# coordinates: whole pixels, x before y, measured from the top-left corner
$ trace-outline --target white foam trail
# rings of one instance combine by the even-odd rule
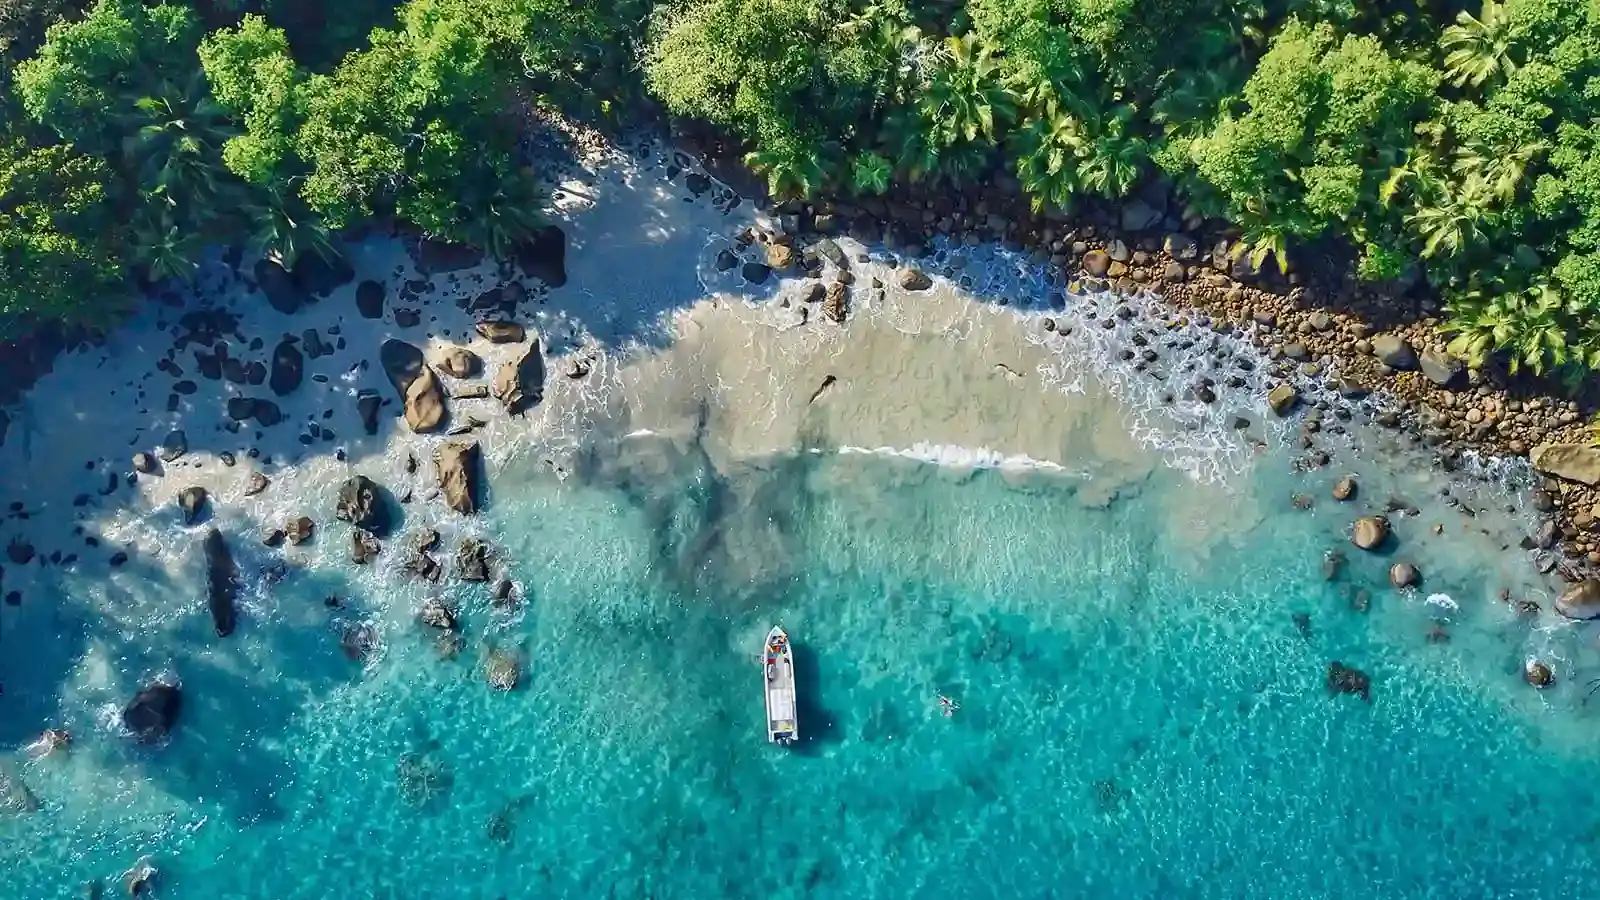
[[[1005,454],[988,448],[926,443],[919,442],[907,448],[883,447],[868,448],[845,445],[837,448],[840,455],[858,454],[907,459],[949,468],[1066,472],[1071,471],[1057,462],[1037,459],[1025,454]]]

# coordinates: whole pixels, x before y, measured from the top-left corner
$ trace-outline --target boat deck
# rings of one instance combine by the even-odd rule
[[[796,692],[792,655],[789,647],[785,645],[781,652],[774,653],[769,650],[764,656],[766,705],[767,709],[769,740],[776,742],[787,742],[797,737]]]

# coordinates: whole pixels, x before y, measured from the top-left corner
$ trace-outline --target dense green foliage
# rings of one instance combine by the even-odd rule
[[[0,322],[103,323],[130,293],[126,271],[153,279],[188,277],[204,244],[240,243],[291,268],[304,253],[333,254],[330,232],[380,214],[506,256],[536,225],[540,200],[519,147],[520,119],[531,108],[554,105],[603,119],[649,95],[674,115],[709,125],[738,140],[775,195],[884,194],[895,184],[974,185],[1009,170],[1038,209],[1068,209],[1082,197],[1123,198],[1154,178],[1170,181],[1196,214],[1227,220],[1242,232],[1237,250],[1258,268],[1290,260],[1301,247],[1343,242],[1355,251],[1359,276],[1387,287],[1424,277],[1447,299],[1457,352],[1477,360],[1499,352],[1514,367],[1571,373],[1600,368],[1600,6],[1589,0],[1491,0],[1469,8],[1408,0],[916,0],[346,0],[205,0],[189,4],[109,0],[0,0]]]

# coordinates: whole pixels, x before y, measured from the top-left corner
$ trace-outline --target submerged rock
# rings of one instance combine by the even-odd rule
[[[1329,662],[1326,682],[1327,690],[1330,695],[1353,694],[1370,703],[1370,677],[1364,672],[1356,668],[1347,666],[1338,661]]]
[[[150,453],[144,452],[135,453],[132,459],[132,465],[134,470],[138,473],[148,475],[154,475],[158,473],[158,465],[155,459]]]
[[[493,393],[510,415],[518,415],[542,401],[546,375],[542,352],[537,339],[518,360],[504,363],[494,378]]]
[[[1555,681],[1553,672],[1549,665],[1541,661],[1535,660],[1528,660],[1524,668],[1524,677],[1528,684],[1538,688],[1544,688],[1553,685]]]
[[[443,391],[437,378],[426,364],[423,351],[405,342],[390,338],[380,347],[380,364],[400,398],[407,423],[415,433],[436,431],[444,423],[446,411]]]
[[[494,648],[489,652],[485,664],[485,674],[488,684],[496,690],[509,691],[516,687],[520,678],[520,663],[512,653]]]
[[[140,897],[148,895],[152,892],[158,871],[150,857],[142,857],[136,864],[124,873],[122,877],[124,887],[129,897]]]
[[[178,685],[158,681],[150,684],[140,690],[123,710],[121,716],[123,726],[141,741],[149,742],[158,740],[167,735],[175,725],[181,710],[181,694]]]
[[[262,473],[252,471],[249,476],[244,491],[244,496],[253,496],[262,493],[271,483],[269,479]]]
[[[377,393],[369,390],[363,390],[357,394],[356,403],[358,416],[367,435],[376,435],[379,428],[379,415],[382,405],[382,399]]]
[[[235,602],[240,588],[239,573],[223,536],[217,528],[210,528],[206,534],[203,547],[207,572],[207,603],[217,635],[224,638],[234,631],[236,623],[236,613]]]
[[[1280,383],[1270,390],[1267,397],[1268,403],[1273,412],[1280,417],[1285,416],[1299,403],[1300,397],[1295,387],[1286,383]]]
[[[1421,573],[1415,565],[1405,562],[1398,562],[1391,567],[1389,575],[1391,584],[1398,589],[1414,587],[1421,582]]]
[[[478,498],[480,494],[479,474],[481,467],[479,446],[476,442],[462,443],[452,442],[440,446],[435,453],[435,466],[439,487],[446,503],[452,510],[465,515],[475,514],[478,509]]]
[[[389,527],[389,516],[377,484],[364,475],[356,475],[346,480],[341,486],[337,500],[335,514],[338,519],[381,536],[387,534]]]
[[[902,270],[899,276],[899,286],[905,291],[924,291],[930,289],[933,284],[931,277],[919,269],[909,267]]]
[[[1357,482],[1355,478],[1347,476],[1336,482],[1332,489],[1332,496],[1337,501],[1343,502],[1353,499],[1357,492]]]
[[[384,311],[385,289],[382,283],[372,280],[365,280],[358,284],[355,294],[355,298],[358,314],[364,319],[377,319],[382,318]]]
[[[7,766],[0,765],[0,814],[24,815],[37,811],[40,806],[38,799],[18,775]]]
[[[1589,578],[1572,585],[1565,590],[1556,601],[1555,607],[1558,613],[1568,618],[1583,620],[1600,618],[1600,579]]]

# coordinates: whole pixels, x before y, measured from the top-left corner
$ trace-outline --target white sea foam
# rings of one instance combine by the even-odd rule
[[[1037,459],[1025,454],[1005,454],[989,448],[925,443],[920,442],[904,448],[883,446],[871,448],[848,446],[838,448],[839,454],[864,454],[913,460],[951,468],[1068,472],[1067,467],[1053,461]]]

